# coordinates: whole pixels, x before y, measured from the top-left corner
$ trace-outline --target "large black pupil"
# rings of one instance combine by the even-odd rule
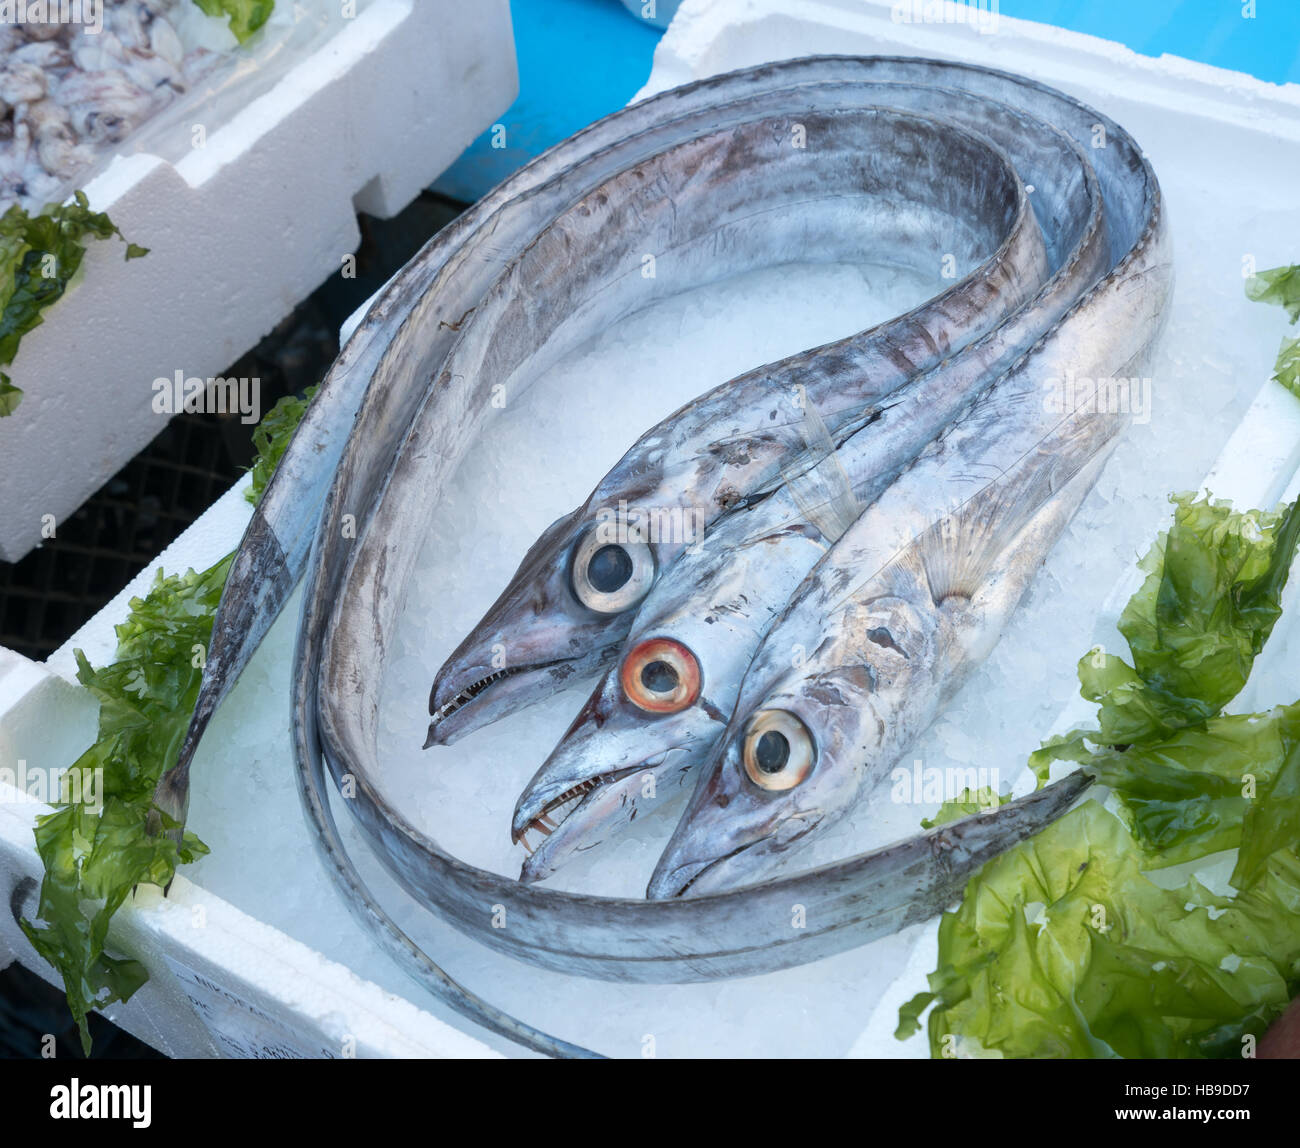
[[[650,691],[656,693],[669,693],[677,688],[679,681],[677,671],[670,665],[663,661],[657,660],[649,663],[643,667],[640,675],[642,684]]]
[[[623,547],[610,543],[595,552],[590,561],[587,574],[590,584],[600,593],[611,593],[618,590],[628,582],[633,572],[633,563],[631,558]]]
[[[758,767],[762,772],[770,774],[780,772],[788,762],[790,748],[787,738],[780,732],[770,729],[761,735],[755,749],[755,760]]]

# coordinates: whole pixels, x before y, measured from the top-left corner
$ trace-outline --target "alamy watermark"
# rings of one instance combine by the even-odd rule
[[[243,424],[256,424],[261,418],[260,377],[212,378],[186,377],[183,371],[178,369],[172,378],[158,377],[152,383],[153,394],[152,407],[155,413],[173,415],[183,411],[187,413],[239,413]]]
[[[603,507],[597,511],[595,531],[597,540],[602,544],[651,543],[691,544],[703,536],[707,522],[706,511],[700,507],[657,507],[645,508],[629,505],[626,499],[620,499],[617,508]]]
[[[104,22],[103,0],[0,0],[0,24],[15,25],[45,25],[58,24],[82,26],[88,34],[97,34],[102,31]]]
[[[891,8],[891,22],[898,24],[965,24],[982,34],[996,33],[999,16],[999,0],[898,0]]]
[[[103,807],[103,768],[47,768],[29,767],[25,759],[19,759],[14,767],[0,766],[0,782],[9,786],[18,792],[17,802],[38,802],[46,804],[77,804],[86,806],[99,815]]]
[[[1114,414],[1129,414],[1138,425],[1150,422],[1151,410],[1152,379],[1148,377],[1104,377],[1095,379],[1076,375],[1068,370],[1063,377],[1054,376],[1044,381],[1044,412],[1056,414],[1081,413]]]
[[[918,757],[909,768],[899,764],[891,773],[891,801],[898,804],[938,804],[965,798],[979,804],[985,812],[999,807],[1000,773],[997,767],[926,767]]]

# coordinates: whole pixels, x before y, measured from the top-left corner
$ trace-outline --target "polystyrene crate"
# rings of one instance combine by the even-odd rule
[[[214,125],[198,105],[170,126],[188,142],[192,123],[204,124],[207,142],[174,163],[147,152],[120,156],[85,187],[93,209],[106,211],[129,239],[150,249],[148,257],[127,263],[118,241],[89,244],[80,279],[44,316],[44,323],[25,337],[10,374],[26,393],[16,413],[0,422],[0,559],[16,561],[40,541],[44,515],[61,522],[156,435],[169,415],[154,412],[156,378],[217,377],[333,273],[358,246],[357,210],[389,218],[432,182],[516,95],[517,83],[508,0],[371,0],[227,121]]]
[[[172,1053],[337,1055],[351,1033],[357,1055],[452,1054],[515,1050],[444,1011],[376,955],[364,956],[350,973],[335,960],[358,928],[320,874],[305,825],[294,815],[277,826],[291,879],[322,891],[313,927],[318,949],[243,911],[265,875],[248,873],[248,887],[219,898],[182,876],[165,902],[152,891],[121,911],[112,936],[117,948],[142,954],[156,978],[134,1001],[112,1013],[118,1023]],[[1300,154],[1300,100],[1296,92],[1181,61],[1145,59],[1101,41],[1004,19],[993,37],[969,29],[894,24],[889,3],[793,3],[788,0],[687,1],[661,46],[647,92],[760,60],[821,51],[955,56],[1014,68],[1057,84],[1113,113],[1140,138],[1172,131],[1184,160],[1224,146],[1250,171],[1259,198],[1288,203]],[[68,683],[72,646],[81,646],[95,662],[110,658],[125,600],[110,604],[43,667],[10,659],[0,663],[0,751],[46,763],[70,761],[93,733],[93,704]],[[1224,425],[1225,446],[1205,480],[1216,495],[1259,506],[1295,492],[1300,403],[1264,376],[1275,345],[1252,338],[1222,349],[1242,378],[1261,380],[1259,393],[1233,432]],[[934,959],[934,923],[915,927],[902,972],[863,1017],[863,1031],[848,1055],[923,1056],[924,1041],[892,1042],[897,1005],[918,990]],[[236,544],[248,513],[236,487],[159,559],[167,570],[207,566]],[[33,809],[0,803],[0,895],[40,875],[29,832]],[[9,953],[43,976],[51,976],[7,917],[0,918],[0,962]],[[273,691],[245,692],[227,702],[246,714],[287,713],[287,699]],[[208,746],[205,769],[241,769],[240,753],[217,744]],[[1113,617],[1132,587],[1125,578],[1098,614]],[[1170,154],[1166,187],[1181,201],[1183,170]],[[468,986],[491,997],[492,986],[482,974]],[[290,792],[292,763],[284,761],[281,786]],[[127,593],[143,590],[153,570],[142,573]],[[273,669],[288,680],[283,656]],[[1294,697],[1294,681],[1277,685]]]

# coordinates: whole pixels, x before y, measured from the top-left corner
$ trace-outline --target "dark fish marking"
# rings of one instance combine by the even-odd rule
[[[876,627],[867,632],[866,637],[875,644],[883,648],[895,651],[910,661],[910,656],[898,645],[890,631],[884,627]]]
[[[727,715],[717,706],[707,699],[701,699],[700,705],[703,711],[713,720],[721,724],[725,724],[727,720]]]
[[[806,688],[806,693],[809,698],[825,707],[838,707],[846,705],[846,701],[843,695],[835,685],[821,677]]]

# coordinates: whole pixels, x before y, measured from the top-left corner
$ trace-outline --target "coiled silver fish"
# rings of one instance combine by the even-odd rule
[[[519,841],[535,830],[544,839],[523,863],[522,880],[540,880],[578,850],[587,851],[636,818],[649,794],[655,801],[683,785],[710,750],[729,719],[744,672],[763,636],[796,585],[858,513],[825,515],[839,500],[832,491],[827,504],[799,477],[753,508],[726,516],[654,584],[642,602],[617,666],[606,674],[564,738],[520,796],[511,833]],[[999,371],[1044,334],[1108,266],[1109,253],[1100,193],[1091,168],[1072,139],[997,102],[946,89],[885,85],[879,98],[930,109],[946,106],[955,119],[985,128],[1034,190],[1035,210],[1044,227],[1051,270],[1038,291],[990,332],[899,387],[875,406],[872,420],[842,444],[834,461],[853,504],[868,505]],[[563,619],[543,607],[532,624],[564,628]],[[661,674],[663,689],[657,692],[640,681],[649,670]],[[806,405],[802,390],[793,398]]]
[[[1097,175],[1108,234],[1107,270],[1052,328],[1072,327],[1082,343],[1104,323],[1122,322],[1144,346],[1154,338],[1169,290],[1170,262],[1159,188],[1140,151],[1118,125],[1057,92],[1006,73],[935,61],[828,57],[761,66],[663,93],[600,122],[536,160],[434,239],[386,289],[332,369],[249,529],[224,597],[208,662],[208,682],[181,761],[159,791],[164,808],[182,810],[188,755],[213,707],[256,645],[305,564],[308,576],[294,669],[294,745],[303,797],[327,866],[354,912],[412,975],[465,1015],[530,1047],[569,1055],[585,1051],[506,1016],[454,983],[406,938],[365,888],[342,846],[324,792],[326,769],[356,786],[349,806],[382,860],[414,896],[470,935],[522,959],[571,973],[646,982],[754,974],[827,956],[931,916],[950,903],[982,862],[1053,820],[1088,786],[1077,774],[1026,798],[850,860],[744,889],[657,901],[586,897],[519,883],[452,858],[386,802],[376,788],[378,696],[386,649],[421,534],[421,521],[483,420],[495,374],[443,372],[452,343],[475,325],[478,306],[520,251],[548,245],[548,223],[576,203],[585,203],[595,228],[605,207],[600,185],[687,140],[723,136],[757,120],[807,123],[812,115],[878,99],[875,85],[894,83],[976,93],[1058,128],[1084,147]],[[780,258],[753,223],[732,235]],[[790,930],[789,909],[796,901],[805,907],[807,928]],[[715,170],[722,179],[744,165],[743,151]],[[563,269],[564,242],[555,236],[552,271]],[[586,313],[566,335],[575,342],[594,314]],[[764,186],[761,167],[749,170],[751,195]],[[342,527],[350,514],[362,528],[360,538]],[[311,561],[305,562],[310,526],[316,521]],[[1096,126],[1107,146],[1089,151]],[[921,514],[896,523],[916,532]],[[754,699],[765,689],[751,669]],[[952,510],[946,490],[938,513]],[[508,927],[491,927],[504,911]]]

